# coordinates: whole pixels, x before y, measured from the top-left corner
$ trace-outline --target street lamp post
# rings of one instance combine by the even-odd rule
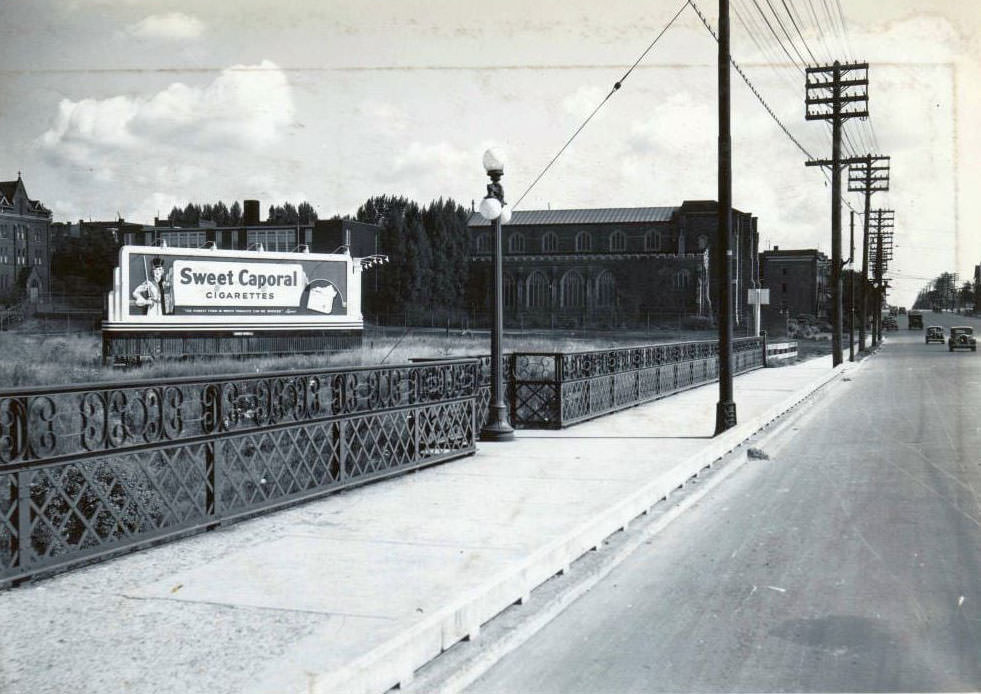
[[[488,417],[480,432],[480,441],[508,441],[514,439],[514,431],[508,421],[507,406],[504,399],[502,364],[503,300],[502,225],[510,220],[511,212],[504,200],[503,188],[500,182],[503,172],[503,160],[490,149],[483,154],[483,165],[492,182],[487,185],[487,194],[480,203],[479,214],[492,223],[494,244],[493,283],[494,287],[493,322],[491,329],[491,395]]]

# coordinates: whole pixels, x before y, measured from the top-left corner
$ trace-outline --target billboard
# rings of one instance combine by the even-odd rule
[[[114,290],[110,292],[107,324],[111,327],[145,327],[218,328],[226,325],[238,328],[251,326],[280,329],[296,328],[361,327],[360,296],[360,265],[345,254],[320,254],[124,246],[120,251],[120,263],[114,277]]]

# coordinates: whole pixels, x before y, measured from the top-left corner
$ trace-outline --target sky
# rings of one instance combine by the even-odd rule
[[[502,0],[492,3],[454,0],[33,0],[5,5],[0,30],[0,180],[13,180],[21,171],[29,194],[52,210],[55,221],[116,219],[148,223],[177,205],[255,198],[268,205],[309,200],[322,218],[353,213],[370,196],[395,193],[421,202],[450,197],[467,206],[486,192],[481,153],[491,145],[505,157],[504,191],[516,209],[665,206],[717,197],[716,43],[689,6],[628,75],[624,75],[684,4],[679,0]],[[732,72],[733,205],[758,217],[762,248],[819,248],[830,255],[831,186],[821,169],[804,167],[805,158],[830,158],[830,133],[825,123],[804,120],[804,77],[796,51],[808,62],[868,61],[870,121],[848,121],[846,148],[891,156],[891,190],[872,196],[872,207],[896,210],[892,303],[911,305],[917,291],[940,272],[955,271],[968,281],[981,258],[981,237],[972,223],[981,213],[981,20],[981,3],[956,0],[839,0],[809,0],[785,0],[799,24],[789,23],[781,0],[731,0],[732,54],[768,106],[806,153],[786,135],[736,74]],[[620,79],[624,82],[537,184],[531,184]],[[696,0],[711,25],[716,26],[718,2]],[[783,25],[768,16],[779,44],[763,18],[769,4],[782,11]],[[846,194],[845,200],[860,213],[864,204],[857,194]],[[850,209],[843,207],[846,258]]]

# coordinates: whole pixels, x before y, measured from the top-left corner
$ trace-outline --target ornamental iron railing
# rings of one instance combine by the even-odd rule
[[[710,382],[718,378],[718,346],[716,340],[662,344],[631,348],[569,353],[514,353],[508,359],[512,376],[509,381],[512,426],[526,429],[557,429]],[[733,341],[734,374],[764,367],[762,338],[741,338]]]
[[[718,346],[715,340],[659,344],[632,348],[563,353],[507,353],[502,356],[503,375],[511,425],[518,429],[557,429],[656,399],[716,380],[718,376]],[[734,374],[741,373],[765,366],[763,356],[764,338],[736,338],[733,342]],[[475,356],[480,361],[481,374],[476,409],[478,422],[487,422],[490,398],[490,355]],[[429,363],[429,358],[411,360],[420,363]]]
[[[338,369],[199,379],[174,379],[0,392],[0,586],[136,548],[319,496],[352,485],[475,452],[475,409],[481,385],[480,361],[473,359],[400,366]]]

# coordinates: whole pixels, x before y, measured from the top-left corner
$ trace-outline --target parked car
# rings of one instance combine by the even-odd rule
[[[908,329],[923,329],[923,321],[922,314],[918,313],[911,312],[907,314],[908,325]]]
[[[951,327],[948,342],[949,351],[953,351],[956,349],[969,349],[976,352],[976,340],[973,334],[973,328],[964,326]]]
[[[898,330],[898,324],[896,320],[893,316],[887,316],[883,318],[882,325],[883,329],[888,330]]]
[[[931,326],[926,329],[925,343],[929,344],[932,342],[938,342],[942,344],[946,342],[944,331],[942,326]]]

